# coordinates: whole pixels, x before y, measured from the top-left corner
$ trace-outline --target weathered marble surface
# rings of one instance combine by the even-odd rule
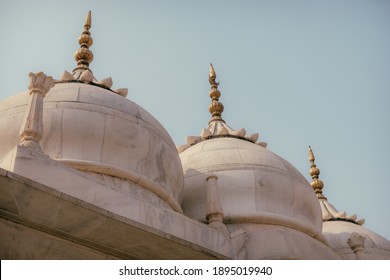
[[[52,255],[56,258],[73,258],[62,244],[64,239],[83,246],[88,246],[102,253],[93,254],[94,258],[106,258],[108,254],[114,258],[167,259],[183,259],[234,258],[231,242],[229,236],[176,212],[172,211],[169,207],[158,207],[150,203],[148,197],[144,200],[126,193],[113,189],[101,182],[93,180],[83,173],[69,168],[24,147],[18,146],[18,150],[14,154],[13,168],[19,175],[1,169],[0,184],[0,216],[4,219],[17,222],[27,227],[17,227],[4,221],[3,225],[7,225],[4,230],[7,234],[15,230],[15,239],[27,236],[36,236],[36,239],[32,239],[31,246],[39,246],[46,244],[48,250],[53,246],[60,246],[64,251],[63,255]],[[16,246],[22,241],[15,240],[9,244],[4,241],[0,241],[1,253],[3,257],[17,258],[31,254],[32,247],[26,248],[30,252],[23,252],[23,247]],[[38,252],[33,258],[43,258]],[[18,255],[11,250],[22,250]],[[53,176],[44,176],[44,172],[48,172]],[[52,236],[46,238],[42,236],[48,233]],[[40,232],[31,231],[30,226]],[[60,238],[61,242],[50,240]],[[75,258],[83,258],[83,254]]]
[[[65,234],[62,234],[62,238],[49,233],[9,219],[3,218],[0,214],[0,234],[3,238],[0,242],[0,258],[4,260],[30,260],[35,259],[48,260],[67,259],[65,260],[80,259],[96,260],[107,259],[117,259],[118,257],[93,248],[80,242],[74,242],[69,239],[71,238],[65,238]]]
[[[232,241],[237,259],[319,259],[340,259],[340,257],[336,254],[325,244],[300,231],[284,226],[261,224],[231,224],[227,227],[231,233]]]
[[[18,133],[27,105],[28,96],[26,92],[0,103],[0,129],[4,134],[0,141],[0,166],[11,172],[1,169],[0,188],[0,202],[1,230],[12,239],[0,243],[2,256],[8,258],[132,258],[182,259],[235,258],[229,236],[181,214],[180,204],[183,190],[183,174],[177,150],[167,132],[150,114],[134,103],[110,91],[93,86],[75,83],[56,84],[46,97],[43,108],[43,136],[40,142],[43,153],[18,145]],[[44,252],[52,248],[60,251],[44,256]],[[27,246],[18,246],[23,243],[22,239],[31,238]],[[74,253],[69,252],[77,247]],[[43,246],[40,250],[35,246]]]
[[[206,211],[206,178],[211,175],[218,175],[218,191],[225,216],[254,214],[259,213],[270,213],[292,218],[300,221],[317,232],[321,232],[322,222],[319,204],[307,180],[289,163],[262,146],[238,139],[230,138],[220,138],[204,141],[189,148],[180,154],[185,177],[185,193],[182,205],[184,213],[190,217],[201,220],[205,219]]]

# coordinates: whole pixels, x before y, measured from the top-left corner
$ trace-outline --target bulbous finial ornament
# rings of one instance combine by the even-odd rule
[[[208,108],[212,116],[207,128],[203,128],[199,136],[188,136],[185,138],[186,144],[179,146],[178,148],[179,154],[191,146],[203,141],[206,141],[210,139],[224,137],[235,138],[251,142],[259,145],[262,147],[266,148],[267,143],[263,142],[257,142],[259,135],[258,133],[251,134],[247,135],[245,129],[243,128],[236,130],[232,129],[222,118],[222,113],[224,110],[224,106],[219,100],[221,94],[219,90],[218,91],[219,82],[216,82],[216,75],[215,70],[212,64],[210,62],[210,70],[208,78],[211,88],[209,95],[212,100]]]
[[[212,100],[211,104],[209,106],[209,112],[211,113],[212,117],[212,118],[209,123],[213,122],[214,121],[220,121],[225,122],[222,118],[222,113],[224,109],[223,103],[219,102],[219,99],[221,95],[220,91],[218,90],[219,82],[216,82],[216,74],[213,66],[210,62],[210,72],[208,77],[211,88],[209,95]]]
[[[92,25],[91,18],[91,11],[89,11],[86,18],[84,25],[84,30],[78,40],[80,47],[76,52],[75,51],[74,57],[77,62],[77,67],[72,71],[75,72],[78,70],[89,70],[90,72],[89,65],[93,60],[93,54],[89,49],[92,45],[93,44],[93,40],[89,31]]]
[[[357,220],[357,216],[355,215],[347,216],[346,211],[338,211],[332,204],[328,202],[327,198],[323,195],[322,191],[324,184],[319,178],[320,170],[316,167],[314,153],[309,145],[309,160],[311,163],[311,167],[309,173],[313,180],[310,184],[314,190],[319,201],[321,208],[323,222],[324,221],[342,220],[354,223],[360,225],[364,224],[365,220],[361,219]]]
[[[67,71],[64,71],[61,76],[59,82],[80,82],[101,87],[111,91],[121,96],[126,97],[128,93],[128,89],[126,88],[112,89],[113,83],[112,78],[108,77],[101,80],[97,80],[94,76],[92,72],[89,68],[90,63],[93,61],[94,55],[89,49],[92,46],[93,42],[90,31],[89,31],[92,25],[91,12],[90,10],[86,17],[84,24],[84,29],[78,40],[80,47],[74,54],[74,57],[77,62],[77,66],[71,74]]]
[[[327,198],[322,194],[322,190],[324,186],[324,184],[319,178],[320,170],[316,167],[315,162],[315,157],[313,152],[310,146],[309,147],[309,160],[311,163],[311,167],[309,173],[313,180],[311,183],[310,183],[316,194],[318,198],[325,199]]]

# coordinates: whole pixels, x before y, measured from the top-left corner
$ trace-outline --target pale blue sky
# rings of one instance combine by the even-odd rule
[[[88,10],[92,10],[92,36],[95,44],[90,48],[96,57],[90,66],[98,80],[112,75],[115,88],[125,87],[129,89],[128,97],[146,109],[158,119],[171,135],[177,145],[184,144],[184,136],[197,134],[208,124],[209,86],[207,78],[210,62],[214,63],[222,94],[221,101],[225,106],[224,118],[230,126],[236,129],[243,127],[250,133],[260,132],[260,141],[268,142],[268,148],[290,162],[309,179],[308,144],[312,145],[325,186],[324,193],[336,208],[366,219],[365,226],[390,239],[390,185],[387,175],[389,171],[390,144],[390,1],[210,1],[38,1],[0,0],[0,100],[26,89],[29,71],[43,71],[57,79],[64,70],[72,71],[75,66],[73,54],[78,47],[77,39],[83,29],[84,19]]]

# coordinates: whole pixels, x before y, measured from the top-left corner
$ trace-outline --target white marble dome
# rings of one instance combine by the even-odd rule
[[[43,125],[43,137],[40,142],[43,152],[51,158],[77,169],[89,173],[102,174],[142,184],[171,204],[179,206],[183,193],[183,175],[180,160],[175,145],[167,132],[157,120],[142,108],[133,102],[105,88],[90,84],[75,82],[56,83],[44,98]],[[19,132],[29,99],[29,92],[24,92],[0,102],[0,130],[3,134],[0,138],[0,159],[19,142]]]
[[[364,251],[363,258],[370,259],[390,259],[390,241],[389,241],[380,235],[362,226],[352,222],[341,220],[334,221],[325,221],[323,224],[323,233],[328,242],[329,246],[339,255],[344,259],[355,259],[356,257],[353,250],[349,247],[348,241],[352,234],[358,234],[364,238]]]
[[[182,206],[184,213],[190,217],[199,220],[205,220],[206,214],[206,178],[211,175],[218,175],[218,190],[226,222],[233,223],[239,217],[249,220],[267,220],[272,224],[289,223],[291,227],[306,228],[313,232],[321,232],[322,221],[320,208],[314,193],[306,179],[287,161],[260,145],[244,140],[231,137],[223,137],[206,140],[192,146],[183,151],[180,155],[183,167],[185,182],[185,188]]]

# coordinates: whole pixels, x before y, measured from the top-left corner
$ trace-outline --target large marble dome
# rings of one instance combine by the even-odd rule
[[[139,181],[143,179],[154,183],[179,203],[182,199],[183,177],[181,170],[181,165],[176,148],[170,136],[157,120],[140,106],[122,96],[102,87],[83,83],[57,83],[48,93],[44,101],[43,116],[43,136],[41,142],[43,152],[52,158],[79,170]],[[19,132],[29,99],[27,91],[3,101],[0,105],[0,129],[3,133],[0,142],[0,158],[19,142]]]

